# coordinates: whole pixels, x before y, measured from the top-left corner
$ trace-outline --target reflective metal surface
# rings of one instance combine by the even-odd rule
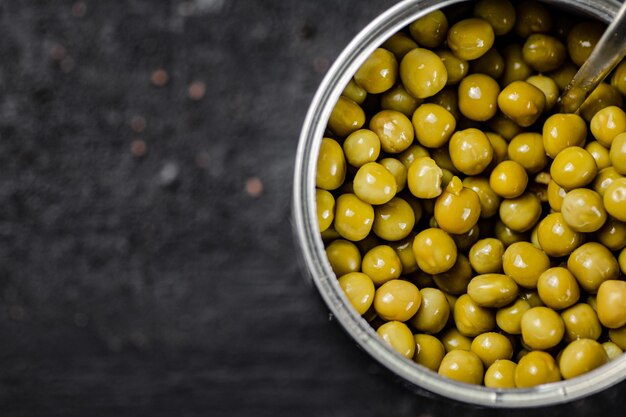
[[[406,0],[383,13],[358,34],[335,61],[319,87],[307,114],[301,133],[296,159],[294,177],[293,212],[294,232],[298,241],[303,268],[316,286],[331,312],[358,345],[384,366],[417,390],[423,390],[460,401],[491,407],[524,407],[550,405],[572,400],[593,394],[626,378],[626,355],[579,378],[527,389],[501,390],[459,383],[443,377],[401,357],[382,341],[368,323],[355,312],[343,294],[327,260],[323,243],[318,231],[315,204],[315,174],[318,151],[330,113],[345,86],[362,63],[384,40],[414,20],[434,10],[458,3],[463,0]],[[590,16],[609,23],[621,4],[616,1],[574,1],[552,0],[544,2],[573,12]]]

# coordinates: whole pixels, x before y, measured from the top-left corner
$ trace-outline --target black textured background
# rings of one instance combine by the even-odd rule
[[[300,128],[307,106],[328,65],[356,32],[394,0],[305,1],[286,0],[108,0],[104,1],[0,0],[0,416],[404,416],[501,415],[504,411],[482,410],[444,400],[424,398],[405,389],[356,348],[329,316],[315,290],[306,284],[297,266],[289,221],[293,160]],[[626,406],[624,383],[599,395],[561,407],[532,411],[539,416],[617,414]],[[169,76],[164,86],[158,78],[160,68]]]

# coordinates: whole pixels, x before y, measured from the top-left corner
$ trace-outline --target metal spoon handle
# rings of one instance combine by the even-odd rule
[[[626,2],[624,2],[620,8],[612,23],[608,27],[587,60],[585,61],[569,84],[564,90],[559,100],[559,111],[563,113],[575,113],[588,96],[596,87],[619,63],[626,55]]]

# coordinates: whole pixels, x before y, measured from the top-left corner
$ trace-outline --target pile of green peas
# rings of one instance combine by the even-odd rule
[[[498,388],[524,388],[576,377],[615,359],[626,347],[626,113],[621,109],[626,91],[626,62],[621,64],[607,81],[599,85],[575,115],[556,112],[557,98],[595,46],[605,27],[601,23],[557,12],[536,1],[481,0],[431,12],[392,36],[369,56],[354,75],[334,107],[319,152],[316,177],[317,219],[329,262],[350,304],[397,353],[433,371],[458,381]]]

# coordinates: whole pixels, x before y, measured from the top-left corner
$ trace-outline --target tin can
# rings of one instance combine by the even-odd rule
[[[322,240],[318,231],[315,198],[315,181],[318,152],[330,114],[343,89],[366,58],[389,37],[415,20],[435,10],[459,3],[465,0],[405,0],[390,8],[365,27],[346,47],[331,67],[319,87],[308,110],[301,133],[295,164],[292,213],[294,233],[297,241],[301,265],[306,275],[314,284],[334,317],[357,344],[383,366],[417,391],[426,394],[431,393],[459,401],[483,406],[510,408],[547,406],[574,400],[599,392],[626,379],[626,355],[577,378],[526,389],[496,389],[460,383],[443,377],[400,356],[382,341],[366,320],[356,313],[344,295],[327,259]],[[596,19],[606,23],[610,22],[617,13],[621,3],[615,0],[544,0],[543,3],[580,15]]]

